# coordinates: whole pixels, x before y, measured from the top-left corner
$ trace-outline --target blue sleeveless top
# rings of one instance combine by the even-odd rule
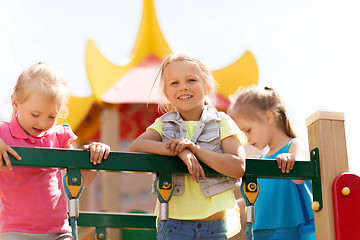
[[[258,198],[255,203],[255,221],[253,225],[253,230],[273,229],[287,227],[296,227],[300,224],[307,224],[315,218],[311,207],[312,201],[311,181],[307,180],[302,184],[295,184],[291,179],[282,179],[258,178],[259,190]],[[262,154],[260,158],[265,159],[276,159],[276,156],[282,153],[288,153],[290,146],[294,139],[293,138],[290,142],[273,155],[267,157],[266,153]]]

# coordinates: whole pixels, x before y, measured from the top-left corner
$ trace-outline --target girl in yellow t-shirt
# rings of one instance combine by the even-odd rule
[[[169,239],[226,239],[240,231],[240,220],[233,190],[240,185],[240,179],[245,171],[245,156],[243,146],[247,141],[246,137],[238,128],[231,118],[224,113],[218,111],[210,105],[215,95],[215,89],[216,83],[207,67],[198,59],[185,54],[171,54],[163,62],[161,67],[160,84],[161,90],[167,103],[160,106],[167,112],[159,118],[140,136],[131,144],[130,151],[149,153],[172,156],[178,156],[188,168],[189,175],[173,175],[174,187],[174,195],[169,203],[169,219],[167,223],[167,232]],[[217,177],[206,177],[199,161],[207,165],[225,176]],[[163,239],[161,229],[157,234],[157,239]]]

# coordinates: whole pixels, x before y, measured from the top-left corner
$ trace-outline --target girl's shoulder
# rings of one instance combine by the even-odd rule
[[[288,153],[292,153],[291,149],[296,149],[299,142],[297,139],[298,138],[292,138],[284,145],[278,149],[277,148],[276,152],[270,150],[272,149],[268,149],[262,153],[260,158],[271,159],[275,159],[279,154]]]
[[[159,133],[159,134],[162,138],[162,131],[163,133],[162,127],[162,123],[161,116],[160,118],[156,118],[156,119],[153,124],[152,124],[146,128],[146,131],[150,130],[154,130]]]
[[[294,154],[296,159],[298,159],[309,160],[309,151],[308,146],[302,139],[298,138],[294,138],[289,148],[288,152]]]
[[[288,144],[289,146],[289,152],[293,149],[301,147],[302,148],[306,146],[305,142],[302,139],[298,138],[294,138],[290,140]]]
[[[227,114],[223,112],[219,112],[221,127],[222,128],[232,128],[240,131],[234,120]]]
[[[5,121],[0,121],[0,129],[9,128],[9,122]]]
[[[52,138],[57,138],[59,143],[59,146],[57,147],[61,147],[61,148],[70,146],[77,138],[77,137],[73,131],[72,130],[69,124],[66,123],[60,124],[55,123],[51,129],[53,131],[48,134],[53,135]]]
[[[66,133],[73,132],[71,126],[69,124],[65,123],[61,124],[55,123],[51,129],[53,131],[57,133]]]
[[[220,114],[221,119],[220,122],[220,139],[222,140],[225,138],[233,135],[237,137],[241,144],[242,145],[244,146],[247,142],[247,138],[245,134],[240,130],[234,120],[227,114],[223,112],[219,112]]]
[[[0,121],[0,130],[1,136],[2,138],[4,134],[9,134],[10,132],[10,126],[9,122],[4,121]]]
[[[220,117],[221,121],[233,121],[233,120],[227,113],[219,111],[218,113]]]

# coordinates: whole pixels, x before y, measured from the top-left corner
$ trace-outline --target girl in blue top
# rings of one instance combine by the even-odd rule
[[[268,151],[262,154],[260,158],[267,159],[276,159],[279,168],[284,173],[289,173],[292,169],[296,160],[308,160],[308,152],[304,143],[297,138],[292,128],[285,108],[280,97],[273,89],[269,88],[262,90],[253,87],[244,89],[240,89],[228,111],[242,131],[246,134],[249,144],[259,149],[263,149],[268,146]],[[314,220],[313,212],[311,208],[312,198],[310,180],[271,179],[259,178],[258,181],[260,191],[255,206],[255,222],[253,226],[255,240],[292,240],[315,239]]]
[[[239,184],[245,170],[245,158],[243,146],[246,142],[246,136],[239,129],[231,117],[224,113],[218,112],[210,103],[215,92],[215,81],[207,67],[198,59],[185,54],[172,54],[165,58],[161,67],[160,82],[160,91],[166,99],[168,104],[164,105],[168,111],[147,128],[146,132],[139,136],[130,147],[130,151],[142,152],[172,156],[178,156],[187,167],[190,174],[182,175],[171,175],[174,183],[174,193],[169,203],[169,219],[167,223],[167,238],[173,240],[212,239],[223,240],[240,231],[240,225],[237,207],[233,191]],[[205,175],[200,162],[227,176],[214,177]],[[159,240],[163,239],[161,227],[156,235]]]

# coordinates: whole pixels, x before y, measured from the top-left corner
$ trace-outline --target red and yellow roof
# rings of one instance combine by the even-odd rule
[[[117,65],[107,60],[97,48],[93,41],[89,40],[87,44],[85,59],[87,74],[92,91],[92,95],[85,98],[71,97],[68,105],[69,113],[68,118],[60,121],[69,123],[81,140],[87,140],[99,130],[99,116],[102,108],[107,107],[114,107],[120,104],[153,103],[157,103],[158,94],[156,85],[152,88],[154,82],[159,70],[162,61],[166,56],[172,52],[162,33],[157,19],[153,0],[144,0],[141,24],[136,41],[130,56],[130,61],[124,65]],[[254,57],[250,51],[246,51],[239,59],[232,64],[224,68],[212,71],[213,76],[217,81],[219,85],[218,93],[219,107],[224,109],[228,103],[227,99],[229,95],[234,93],[239,86],[248,86],[257,84],[258,78],[258,71],[256,62]]]

